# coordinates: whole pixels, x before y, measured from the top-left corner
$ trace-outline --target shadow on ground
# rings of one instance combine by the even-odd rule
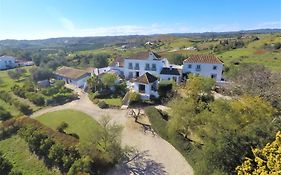
[[[153,160],[151,160],[149,154],[148,156],[148,151],[140,152],[137,151],[133,151],[129,153],[128,154],[124,160],[120,163],[112,170],[107,174],[110,175],[167,175],[167,173],[161,163],[158,163]]]

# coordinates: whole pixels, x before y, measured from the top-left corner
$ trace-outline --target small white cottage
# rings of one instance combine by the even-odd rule
[[[59,68],[53,73],[55,74],[57,79],[62,80],[64,80],[67,84],[71,84],[77,87],[81,88],[85,88],[87,83],[87,79],[89,78],[91,74],[89,72],[82,70],[69,67],[63,66]]]
[[[133,87],[134,91],[140,93],[142,99],[145,100],[150,99],[151,96],[159,97],[159,95],[157,89],[158,85],[158,81],[157,77],[156,77],[148,72],[147,72],[141,76],[137,78],[133,81]]]

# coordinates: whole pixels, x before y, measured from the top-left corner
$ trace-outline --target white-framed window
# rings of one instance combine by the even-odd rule
[[[201,65],[196,65],[196,71],[200,71],[201,69]]]
[[[150,67],[149,63],[146,63],[145,66],[145,70],[150,70]]]
[[[156,64],[152,64],[152,71],[156,71]]]
[[[139,70],[139,63],[136,63],[134,68],[135,70]]]
[[[191,69],[192,68],[192,64],[188,64],[188,68]]]
[[[133,78],[133,72],[129,72],[129,78]]]
[[[213,65],[213,70],[217,70],[217,66],[215,65]]]
[[[128,69],[133,69],[133,64],[131,63],[129,63],[129,65]]]

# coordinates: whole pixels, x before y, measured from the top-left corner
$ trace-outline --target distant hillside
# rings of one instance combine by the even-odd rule
[[[195,33],[174,33],[168,34],[174,36],[191,37],[219,37],[234,36],[246,34],[264,34],[273,33],[277,33],[281,32],[281,29],[257,29],[253,30],[244,30],[238,31],[220,32],[213,32]]]
[[[62,48],[68,50],[85,50],[101,48],[107,45],[117,44],[124,43],[137,42],[134,40],[142,40],[146,38],[149,38],[157,36],[163,36],[186,37],[200,37],[204,38],[213,37],[222,37],[239,35],[244,34],[261,34],[281,32],[281,29],[259,29],[255,30],[234,31],[228,32],[216,32],[194,33],[175,33],[167,34],[143,35],[118,36],[113,36],[91,37],[70,37],[54,38],[38,40],[0,40],[0,50],[4,48],[9,48],[32,49],[41,49],[39,48],[57,49]]]

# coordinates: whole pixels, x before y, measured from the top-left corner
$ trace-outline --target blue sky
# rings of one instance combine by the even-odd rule
[[[230,31],[245,29],[268,28],[281,28],[281,0],[0,0],[0,39],[38,39],[54,37],[77,36],[93,36],[116,35],[146,34],[165,33],[197,32]]]

